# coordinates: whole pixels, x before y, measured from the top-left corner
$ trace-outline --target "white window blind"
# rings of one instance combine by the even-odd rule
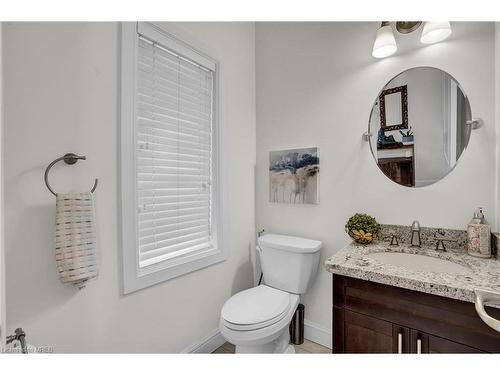
[[[122,48],[121,53],[121,193],[123,264],[123,292],[129,293],[220,262],[227,258],[227,250],[223,245],[220,165],[218,109],[219,65],[216,60],[157,25],[149,23],[125,23],[121,25]]]
[[[139,37],[136,113],[135,126],[136,150],[138,247],[139,267],[142,268],[184,255],[213,248],[212,233],[212,148],[213,71],[161,45],[143,37]]]

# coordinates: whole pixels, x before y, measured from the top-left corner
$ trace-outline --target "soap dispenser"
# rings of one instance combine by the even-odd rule
[[[470,256],[485,258],[490,258],[492,254],[491,249],[491,228],[485,219],[482,208],[478,208],[467,228],[467,250]]]

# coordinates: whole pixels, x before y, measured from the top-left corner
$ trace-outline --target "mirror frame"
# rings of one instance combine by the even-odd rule
[[[408,106],[407,89],[407,85],[402,85],[404,86],[400,86],[388,89],[382,91],[379,96],[380,118],[380,124],[381,128],[385,131],[389,131],[403,129],[408,129]],[[401,115],[402,123],[400,124],[391,125],[387,126],[386,123],[385,100],[385,96],[396,93],[401,92]]]

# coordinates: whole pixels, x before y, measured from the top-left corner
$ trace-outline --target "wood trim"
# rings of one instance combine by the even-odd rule
[[[344,345],[344,305],[345,301],[344,284],[344,278],[336,278],[332,278],[333,296],[334,305],[332,309],[332,325],[333,329],[332,336],[332,353],[344,353],[345,350]]]
[[[333,326],[332,341],[332,353],[345,353],[344,340],[344,319],[345,321],[344,314],[344,308],[333,307],[333,323],[332,328]]]

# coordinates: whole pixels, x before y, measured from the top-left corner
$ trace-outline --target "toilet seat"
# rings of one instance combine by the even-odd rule
[[[227,328],[238,331],[250,331],[267,327],[276,323],[283,319],[288,313],[290,309],[291,299],[289,293],[263,285],[242,291],[234,295],[224,304],[221,314],[222,322]]]

